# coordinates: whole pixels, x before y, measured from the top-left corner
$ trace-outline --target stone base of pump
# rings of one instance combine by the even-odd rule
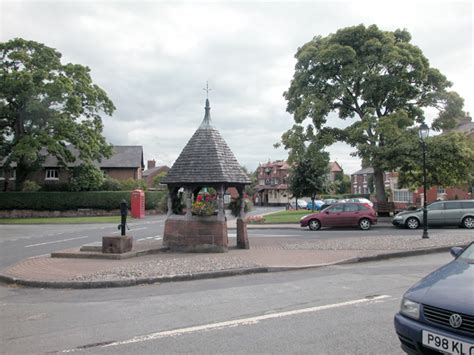
[[[170,215],[165,222],[163,241],[163,246],[172,251],[193,252],[226,252],[228,249],[228,241],[227,224],[225,219],[220,219],[216,216],[202,217],[203,216]]]

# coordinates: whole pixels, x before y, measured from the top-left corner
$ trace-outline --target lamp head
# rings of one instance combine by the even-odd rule
[[[427,140],[426,139],[429,135],[429,126],[424,123],[422,123],[419,128],[419,138],[423,141]]]

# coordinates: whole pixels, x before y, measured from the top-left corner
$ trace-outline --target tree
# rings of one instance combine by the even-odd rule
[[[102,157],[109,157],[113,151],[102,135],[102,126],[101,114],[112,115],[115,107],[103,89],[92,82],[89,68],[78,64],[61,64],[61,53],[54,49],[37,42],[17,38],[0,44],[1,75],[0,86],[0,155],[6,158],[3,166],[8,168],[11,162],[16,162],[17,189],[21,189],[23,183],[31,172],[39,169],[42,160],[46,154],[44,150],[57,158],[60,164],[64,166],[76,159],[65,146],[72,144],[79,152],[79,158],[85,164],[90,164],[94,161],[100,161]]]
[[[162,171],[154,177],[153,176],[152,185],[155,188],[159,188],[161,187],[160,184],[163,178],[167,175],[167,171]]]
[[[351,179],[349,175],[343,174],[337,174],[335,178],[334,185],[334,190],[336,194],[347,194],[351,192]]]
[[[102,172],[98,168],[93,165],[86,165],[84,164],[74,168],[70,180],[70,187],[72,191],[96,191],[101,189],[103,185],[105,180]]]
[[[290,169],[289,178],[289,189],[296,199],[306,196],[311,196],[313,210],[314,212],[314,201],[317,195],[326,192],[328,185],[329,163],[329,154],[320,149],[315,145],[313,144],[307,147],[304,154],[299,154],[298,161],[292,160],[294,166]]]
[[[360,25],[342,29],[325,37],[318,36],[298,49],[296,56],[297,62],[293,79],[289,88],[284,94],[287,101],[287,111],[293,115],[296,124],[281,137],[285,145],[296,136],[300,136],[303,141],[317,141],[329,145],[337,141],[344,141],[356,149],[355,154],[374,168],[374,181],[376,196],[379,201],[386,201],[383,177],[383,172],[393,166],[386,157],[398,147],[390,144],[395,142],[389,138],[392,133],[390,128],[394,126],[405,132],[416,123],[425,121],[424,108],[436,108],[440,112],[433,124],[433,129],[438,130],[453,126],[455,117],[461,117],[463,100],[456,93],[446,91],[452,84],[436,69],[430,67],[429,62],[418,47],[410,43],[411,35],[405,30],[397,30],[393,32],[381,31],[374,25],[367,27]],[[334,112],[341,119],[350,121],[346,128],[328,127],[329,115]]]
[[[426,146],[427,154],[426,158],[427,176],[427,186],[457,186],[470,183],[474,177],[474,145],[463,133],[457,132],[451,132],[449,133],[428,138],[426,142]],[[393,151],[393,156],[389,156],[391,165],[398,167],[399,175],[398,186],[413,189],[419,187],[423,177],[422,165],[420,163],[422,154],[416,128],[404,135],[403,144],[400,139],[401,148],[397,154]]]

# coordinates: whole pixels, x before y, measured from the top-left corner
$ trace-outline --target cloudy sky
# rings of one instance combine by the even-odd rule
[[[412,35],[412,42],[421,48],[433,67],[440,69],[453,83],[453,87],[465,100],[465,110],[472,113],[474,108],[473,79],[473,9],[471,1],[462,2],[428,1],[353,2],[335,1],[331,2],[197,1],[184,2],[170,1],[10,1],[0,0],[0,40],[5,41],[17,37],[38,41],[56,49],[63,54],[63,61],[86,65],[91,68],[93,81],[105,89],[117,108],[112,118],[104,118],[104,134],[111,143],[118,145],[143,145],[145,160],[154,158],[160,164],[171,165],[200,123],[204,115],[205,85],[209,80],[212,119],[240,163],[254,170],[260,162],[287,158],[287,153],[282,149],[274,149],[273,145],[293,123],[282,94],[288,87],[294,71],[296,49],[317,35],[325,36],[343,27],[361,24],[375,24],[386,31],[405,27]],[[360,161],[350,156],[351,147],[338,143],[329,148],[332,160],[337,160],[348,174],[360,169]],[[339,124],[337,117],[332,117],[329,124]]]

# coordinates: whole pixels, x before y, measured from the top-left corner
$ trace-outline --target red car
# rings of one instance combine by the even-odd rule
[[[336,203],[326,208],[320,212],[307,215],[300,219],[300,224],[302,228],[308,226],[310,230],[318,230],[322,227],[335,227],[356,226],[363,230],[369,230],[371,226],[377,223],[377,216],[375,210],[370,205],[361,203]]]

